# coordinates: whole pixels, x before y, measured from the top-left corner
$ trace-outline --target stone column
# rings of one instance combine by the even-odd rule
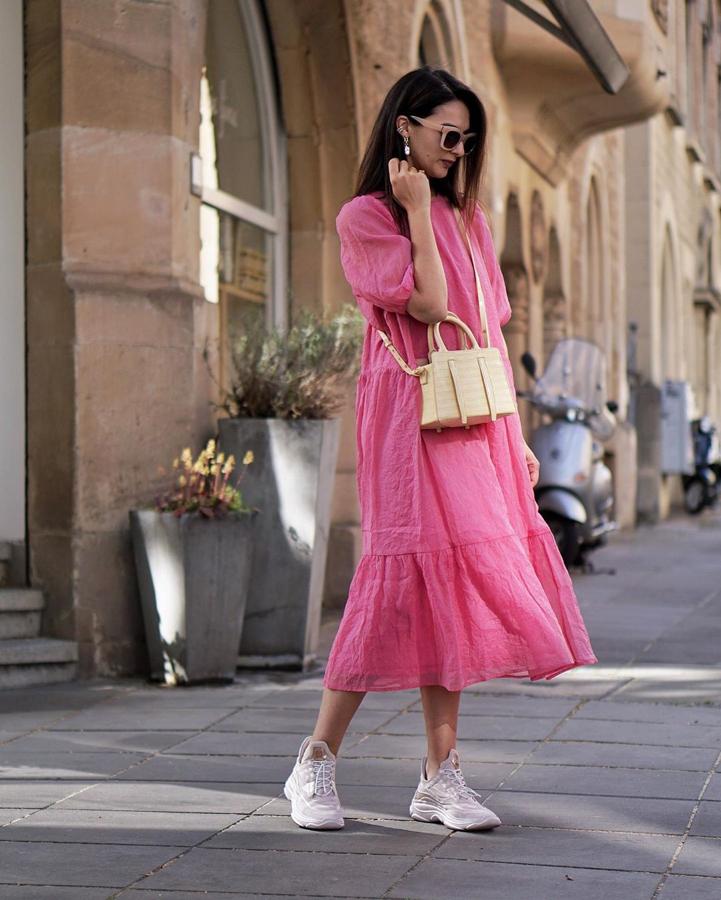
[[[528,274],[522,265],[514,263],[502,265],[502,272],[506,286],[508,298],[512,309],[512,317],[503,329],[517,389],[527,389],[529,379],[520,363],[520,356],[529,348],[529,322],[530,318]],[[528,402],[521,402],[518,407],[524,433],[530,436],[530,410]]]
[[[197,146],[199,81],[204,35],[203,0],[174,0],[170,3],[99,3],[88,0],[30,0],[26,5],[27,77],[29,533],[32,583],[45,589],[48,608],[45,633],[79,640],[81,673],[116,674],[145,671],[146,661],[128,529],[128,509],[152,498],[164,482],[158,472],[187,444],[198,445],[211,429],[210,393],[197,343],[215,327],[198,286],[198,201],[189,195],[189,156]]]
[[[565,297],[562,293],[558,292],[544,295],[543,304],[543,336],[544,364],[546,363],[556,343],[567,336],[567,306]]]
[[[0,132],[0,206],[2,218],[0,226],[0,391],[0,458],[4,463],[0,472],[0,554],[11,550],[13,556],[23,557],[25,535],[25,366],[24,353],[25,333],[24,286],[23,111],[23,43],[22,5],[18,3],[0,4],[0,102],[3,112],[3,126]],[[12,547],[3,547],[7,541]]]

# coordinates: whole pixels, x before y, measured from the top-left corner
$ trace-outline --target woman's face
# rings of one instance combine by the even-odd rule
[[[410,164],[424,171],[429,178],[441,179],[446,177],[449,171],[455,168],[458,160],[464,153],[462,140],[451,150],[444,149],[440,144],[441,132],[416,122],[406,116],[398,116],[396,126],[402,134],[409,136],[410,155],[401,154],[401,159],[406,159]],[[462,132],[470,131],[470,118],[468,109],[461,100],[452,100],[436,107],[428,116],[424,117],[427,122],[440,126],[446,124],[453,126]]]

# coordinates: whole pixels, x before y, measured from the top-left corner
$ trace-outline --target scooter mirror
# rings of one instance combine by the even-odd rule
[[[618,412],[619,407],[616,401],[610,400],[612,401],[608,401],[606,405],[609,411],[614,414]]]
[[[521,363],[524,369],[530,377],[536,379],[536,363],[535,359],[531,353],[527,351],[525,351],[520,358]]]

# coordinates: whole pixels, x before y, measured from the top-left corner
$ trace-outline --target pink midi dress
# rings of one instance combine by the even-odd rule
[[[554,538],[537,507],[524,454],[524,441],[518,414],[466,428],[419,429],[420,384],[403,370],[382,343],[376,329],[383,329],[412,368],[428,356],[427,326],[406,312],[415,281],[411,241],[400,233],[379,192],[357,196],[343,205],[336,219],[343,270],[366,321],[356,399],[357,486],[361,513],[362,552],[322,680],[326,688],[350,691],[391,691],[438,684],[454,692],[474,683],[500,677],[550,678],[568,669],[596,662],[572,585]],[[450,202],[440,195],[431,199],[431,220],[448,286],[448,309],[460,315],[480,341],[480,316],[471,261]],[[512,314],[487,221],[479,204],[469,233],[484,295],[492,344],[500,348],[512,385],[514,378],[500,330]],[[444,324],[441,329],[448,348],[460,346],[455,328]]]

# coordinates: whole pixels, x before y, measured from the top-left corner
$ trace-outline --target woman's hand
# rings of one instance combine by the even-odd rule
[[[392,190],[394,197],[405,209],[408,214],[419,210],[430,209],[431,197],[430,183],[424,171],[417,169],[406,161],[395,158],[391,158],[388,163],[388,167]]]
[[[532,488],[533,486],[534,488],[538,481],[540,472],[540,463],[528,445],[524,441],[524,451]]]

